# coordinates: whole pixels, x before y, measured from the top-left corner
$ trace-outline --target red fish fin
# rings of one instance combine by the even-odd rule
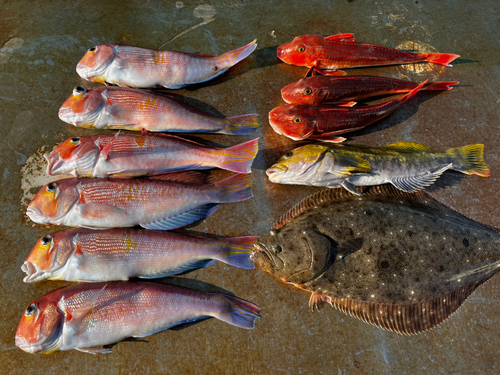
[[[323,134],[317,136],[311,137],[311,139],[320,140],[326,142],[338,143],[342,142],[346,140],[346,139],[347,138],[335,136],[339,133],[337,132],[334,132],[330,133],[321,133]]]
[[[315,71],[316,71],[327,76],[345,76],[347,73],[345,71],[339,70],[335,70],[319,69],[315,69]]]
[[[144,135],[150,135],[153,134],[144,128],[141,129],[141,134]]]
[[[260,317],[259,313],[260,309],[259,307],[251,303],[235,297],[223,294],[220,294],[216,297],[222,299],[221,304],[220,312],[214,314],[213,316],[218,319],[235,326],[246,329],[253,329],[255,320]]]
[[[446,154],[453,156],[455,160],[451,169],[467,174],[475,174],[484,177],[490,177],[490,171],[483,159],[484,144],[475,144],[456,148],[452,148],[446,151]]]
[[[315,309],[319,311],[323,308],[325,303],[330,303],[331,305],[331,299],[325,295],[321,293],[315,292],[313,292],[310,297],[309,302],[309,306],[311,310],[312,311],[316,310]]]
[[[222,193],[219,203],[231,203],[243,201],[248,199],[253,196],[252,191],[253,182],[251,178],[248,174],[236,174],[213,184],[213,187],[218,190],[220,189]]]
[[[459,82],[428,82],[423,88],[423,89],[428,90],[450,90],[454,88],[451,86],[459,84]]]
[[[108,142],[102,149],[100,153],[100,157],[106,160],[108,158],[109,154],[110,151],[113,145],[113,142],[116,140],[120,133],[120,131],[118,131],[113,138],[111,138]]]
[[[356,105],[358,103],[354,101],[349,101],[351,102],[332,102],[327,104],[330,104],[335,105],[339,107],[352,107]]]
[[[218,166],[220,168],[238,173],[251,173],[251,166],[256,155],[258,151],[258,143],[259,137],[250,141],[239,144],[216,152],[224,157]]]
[[[403,103],[404,103],[410,99],[412,97],[426,85],[427,81],[427,80],[423,82],[418,86],[412,90],[402,97],[398,99],[397,100]]]
[[[355,41],[355,38],[353,34],[351,33],[347,33],[343,34],[339,34],[330,36],[324,38],[325,41],[332,42],[336,41],[353,42]]]
[[[175,172],[162,174],[154,176],[148,177],[148,179],[162,180],[165,181],[178,182],[198,184],[203,184],[207,183],[207,175],[199,172],[193,171],[183,171],[181,172]]]
[[[460,55],[441,53],[429,53],[427,54],[419,54],[418,57],[424,61],[450,67],[453,65],[449,64],[456,59],[460,57]]]

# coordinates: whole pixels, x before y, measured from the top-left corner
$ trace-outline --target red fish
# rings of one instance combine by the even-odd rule
[[[250,173],[252,163],[258,151],[258,139],[253,140],[224,149],[208,147],[179,137],[168,135],[155,136],[149,135],[119,134],[115,135],[98,135],[86,137],[72,137],[61,144],[51,152],[44,155],[48,162],[47,175],[70,174],[76,177],[113,177],[118,178],[155,175],[185,170],[219,168],[239,173]]]
[[[218,57],[172,51],[162,51],[124,45],[114,44],[101,45],[90,48],[78,64],[76,70],[79,75],[84,79],[91,81],[128,87],[145,88],[152,88],[163,87],[173,89],[181,88],[187,85],[205,82],[219,76],[231,67],[247,57],[254,51],[257,46],[255,40],[249,44],[232,51],[226,52]]]
[[[186,104],[169,96],[157,95],[148,91],[113,87],[101,87],[90,89],[79,86],[73,90],[72,95],[64,102],[59,111],[59,118],[63,121],[78,127],[105,129],[123,129],[135,131],[141,131],[145,129],[152,132],[196,132],[241,135],[251,134],[259,127],[258,114],[248,114],[229,117],[218,117]]]
[[[346,73],[338,70],[346,68],[407,64],[419,62],[429,62],[447,66],[460,56],[452,54],[434,53],[417,54],[365,43],[356,42],[352,34],[340,34],[327,37],[319,35],[306,35],[298,36],[291,41],[278,47],[277,55],[284,63],[312,68],[318,72],[330,75],[343,75]]]
[[[290,104],[273,109],[269,114],[269,120],[270,124],[277,133],[288,137],[294,140],[314,139],[329,142],[343,142],[345,138],[337,136],[340,134],[355,131],[371,124],[387,116],[395,111],[414,95],[428,82],[426,81],[402,97],[385,103],[358,108],[343,108],[326,105],[315,106],[306,104]]]
[[[337,101],[343,102],[358,101],[374,96],[386,95],[409,92],[417,87],[419,83],[382,77],[368,76],[360,76],[338,77],[322,76],[321,75],[301,79],[297,82],[285,86],[281,91],[283,100],[288,103],[299,103],[315,105],[322,103],[327,104],[338,104]],[[420,89],[425,90],[451,90],[458,82],[428,82]]]
[[[240,268],[249,269],[254,268],[250,256],[257,236],[248,236],[212,238],[193,234],[123,228],[104,230],[78,229],[74,228],[46,235],[38,241],[21,268],[27,275],[23,281],[30,283],[45,280],[95,281],[127,280],[134,277],[147,278],[159,278],[186,272],[197,268],[206,267],[218,261]]]
[[[258,306],[238,298],[220,293],[208,293],[170,285],[141,282],[112,282],[108,283],[91,283],[79,284],[55,290],[37,299],[27,307],[22,317],[15,335],[15,345],[28,353],[50,353],[60,350],[69,350],[74,349],[91,354],[104,353],[111,353],[111,349],[95,347],[115,343],[129,337],[146,337],[178,325],[212,317],[237,327],[247,329],[253,329],[255,320],[260,317]]]
[[[141,226],[147,229],[165,230],[178,228],[189,224],[213,214],[218,208],[217,203],[239,202],[253,197],[251,188],[253,184],[249,175],[237,174],[211,184],[204,184],[205,175],[190,171],[142,179],[81,179],[73,178],[60,180],[45,185],[28,205],[27,214],[34,222],[41,224],[52,224],[93,228],[109,228]]]

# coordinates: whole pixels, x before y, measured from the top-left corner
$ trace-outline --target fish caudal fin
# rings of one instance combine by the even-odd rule
[[[249,141],[221,150],[220,149],[220,154],[224,156],[224,158],[218,166],[219,168],[227,170],[238,173],[251,173],[251,166],[256,155],[258,151],[258,138]]]
[[[254,133],[260,126],[258,119],[258,114],[246,114],[244,115],[235,116],[231,117],[227,117],[225,120],[229,122],[227,128],[220,131],[217,133],[232,135],[246,135]]]
[[[249,175],[245,174],[236,174],[225,179],[217,182],[213,184],[214,188],[221,191],[222,195],[220,199],[219,203],[233,203],[243,201],[249,199],[253,196],[252,191],[253,182]]]
[[[418,55],[421,60],[428,62],[433,63],[450,67],[453,65],[449,64],[456,59],[460,57],[460,55],[441,53],[429,53],[427,54],[422,54]]]
[[[484,177],[490,177],[490,171],[483,159],[484,144],[475,144],[456,148],[452,148],[446,151],[446,153],[455,158],[456,162],[453,163],[452,170],[458,171],[467,174],[475,174]]]
[[[424,88],[428,81],[427,80],[423,82],[415,88],[402,97],[398,99],[400,102],[404,103],[414,96],[417,92]]]
[[[231,237],[221,238],[222,241],[228,244],[227,252],[220,255],[215,258],[219,261],[225,263],[238,268],[249,269],[254,269],[255,267],[253,262],[250,258],[250,256],[253,252],[255,242],[256,242],[259,237],[257,236],[240,236],[236,237]]]
[[[216,58],[218,65],[219,69],[227,69],[233,66],[247,57],[257,48],[256,39],[250,43],[242,47],[236,49],[232,51],[227,52],[217,57]]]
[[[424,85],[423,89],[428,90],[450,90],[454,88],[451,86],[459,84],[459,82],[429,82],[425,85]]]
[[[220,295],[223,300],[223,306],[221,306],[221,311],[215,314],[214,317],[225,322],[240,328],[249,329],[253,329],[255,324],[255,320],[260,317],[259,312],[261,309],[257,306],[251,303],[235,297],[227,295]]]

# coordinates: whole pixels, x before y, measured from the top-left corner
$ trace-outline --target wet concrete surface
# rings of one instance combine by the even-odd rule
[[[97,44],[116,43],[216,55],[258,39],[258,48],[251,57],[211,82],[174,92],[191,104],[215,114],[230,116],[255,112],[260,114],[260,150],[253,167],[254,197],[248,201],[224,206],[215,214],[189,230],[220,235],[266,234],[281,214],[316,188],[270,184],[264,170],[298,144],[273,132],[267,121],[267,112],[282,103],[279,92],[282,87],[301,78],[307,69],[283,64],[276,59],[276,47],[303,33],[328,35],[351,32],[361,41],[392,47],[419,47],[425,52],[453,52],[462,56],[451,68],[414,66],[350,70],[349,74],[370,74],[417,81],[430,80],[460,81],[460,85],[447,93],[422,92],[396,113],[374,125],[349,136],[348,142],[377,146],[402,141],[417,141],[438,150],[475,143],[485,143],[485,159],[492,172],[490,179],[447,173],[429,190],[433,196],[464,215],[491,226],[500,227],[498,194],[500,91],[499,5],[497,1],[349,1],[216,1],[212,2],[143,0],[124,2],[90,0],[85,2],[44,1],[2,1],[0,16],[0,124],[3,136],[0,142],[2,237],[0,264],[2,284],[0,332],[0,371],[13,374],[42,373],[184,373],[188,374],[281,373],[341,374],[348,373],[497,373],[500,353],[500,277],[495,277],[476,291],[452,317],[435,330],[409,338],[378,329],[328,307],[312,314],[308,307],[308,294],[281,284],[260,270],[240,270],[221,264],[162,281],[209,291],[223,290],[258,304],[263,310],[254,330],[246,331],[212,319],[178,330],[169,330],[136,342],[126,341],[113,346],[113,354],[93,356],[75,351],[33,356],[14,347],[14,334],[24,309],[35,298],[69,283],[52,282],[24,285],[20,266],[39,237],[62,228],[32,224],[24,214],[28,200],[46,180],[41,154],[71,136],[96,134],[100,132],[76,128],[59,121],[56,112],[75,86],[83,84],[74,68],[87,49]],[[230,146],[253,137],[204,136],[188,137],[212,145]]]

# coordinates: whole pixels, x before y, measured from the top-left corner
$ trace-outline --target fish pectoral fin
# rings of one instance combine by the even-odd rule
[[[111,354],[112,352],[113,351],[109,348],[75,348],[75,350],[86,353],[93,354]]]
[[[347,139],[343,137],[335,136],[339,133],[335,132],[330,132],[332,133],[323,133],[310,138],[320,140],[326,142],[330,142],[337,143],[342,142],[346,140]]]
[[[139,276],[139,278],[148,279],[167,277],[172,275],[176,275],[188,272],[197,269],[206,267],[212,265],[218,261],[214,259],[204,259],[202,260],[197,260],[170,270],[166,272],[161,272],[144,276]]]
[[[346,298],[331,298],[332,306],[354,317],[383,329],[398,333],[407,335],[420,333],[436,327],[442,323],[455,312],[472,293],[480,285],[485,281],[460,288],[450,293],[438,297],[423,301],[414,303],[401,303],[399,304],[367,302]]]
[[[346,180],[344,180],[341,184],[342,188],[343,187],[350,192],[358,196],[361,196],[365,194],[361,192],[356,188],[356,186]]]
[[[113,145],[114,141],[116,141],[116,140],[120,133],[120,131],[118,131],[108,143],[101,149],[100,156],[102,158],[105,160],[107,160],[109,156],[109,153]]]
[[[427,186],[432,185],[441,175],[443,173],[447,170],[452,167],[453,163],[451,163],[433,172],[427,172],[426,174],[414,176],[405,177],[392,179],[390,182],[397,188],[403,191],[408,192],[413,192],[421,190]]]
[[[345,34],[340,34],[329,36],[324,38],[325,41],[332,42],[341,42],[339,41],[348,42],[354,42],[355,40],[355,38],[353,34],[351,33],[343,33]]]
[[[325,303],[330,303],[331,305],[331,299],[325,295],[321,293],[315,292],[313,292],[310,297],[309,302],[309,306],[311,310],[312,311],[316,310],[315,309],[319,311],[323,308]]]
[[[328,154],[330,157],[325,157],[325,162],[328,162],[333,173],[338,176],[350,176],[355,173],[371,173],[371,165],[369,161],[361,157],[354,154],[344,154],[340,152],[332,152]]]
[[[85,323],[85,318],[90,314],[92,314],[94,308],[100,296],[103,294],[107,284],[99,290],[95,291],[90,297],[82,302],[78,309],[70,311],[67,309],[64,297],[59,303],[59,308],[64,312],[66,324],[70,327],[75,335],[78,335],[86,331],[88,323]]]
[[[167,218],[153,222],[140,224],[143,228],[147,229],[156,230],[167,230],[179,228],[187,225],[204,218],[214,213],[218,208],[218,204],[208,204],[182,213],[172,217]]]
[[[134,66],[132,64],[131,66],[130,60],[126,58],[118,57],[114,60],[113,66],[119,69],[129,69]]]
[[[315,68],[314,70],[319,73],[323,74],[327,76],[344,76],[348,74],[346,72],[341,70],[325,69],[319,68]]]
[[[87,203],[83,203],[78,205],[78,210],[83,218],[88,219],[103,219],[112,216],[116,219],[126,219],[128,215],[127,215],[125,211],[117,207],[111,205],[105,204]]]
[[[399,143],[390,144],[379,148],[381,149],[397,151],[414,153],[412,152],[434,152],[434,150],[427,146],[419,143],[413,142],[397,142]]]

